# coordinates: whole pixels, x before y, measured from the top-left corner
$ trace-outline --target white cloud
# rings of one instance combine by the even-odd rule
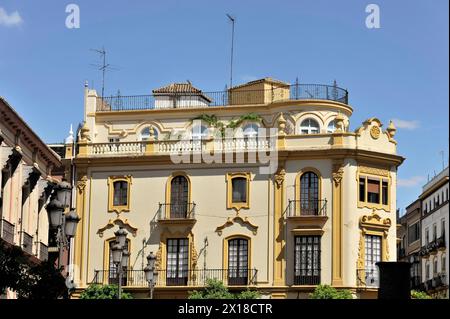
[[[7,27],[11,27],[20,25],[23,21],[18,11],[15,11],[9,14],[6,11],[6,10],[1,7],[0,8],[0,26],[3,25]]]
[[[417,129],[419,126],[419,122],[414,120],[412,121],[398,119],[394,119],[392,120],[394,124],[397,128],[412,130]]]
[[[415,187],[421,185],[425,182],[425,177],[423,176],[414,176],[409,178],[403,179],[399,178],[397,182],[397,185],[400,187]]]

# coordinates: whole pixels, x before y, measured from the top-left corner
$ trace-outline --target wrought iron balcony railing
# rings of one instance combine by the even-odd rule
[[[171,93],[165,94],[160,101],[161,94],[151,95],[143,95],[123,96],[97,97],[97,112],[159,109],[176,108],[189,108],[261,104],[271,103],[276,101],[297,100],[328,100],[348,104],[348,91],[342,88],[333,85],[311,84],[295,84],[285,88],[276,87],[272,89],[262,90],[233,89],[224,91],[205,92],[197,93]]]
[[[324,200],[290,200],[287,209],[287,217],[306,216],[326,216],[327,200],[323,199]]]
[[[13,224],[9,222],[5,219],[1,219],[0,221],[1,229],[0,234],[2,239],[11,244],[14,244],[14,232],[15,228],[14,224]]]
[[[376,267],[372,267],[361,269],[357,269],[357,282],[358,286],[378,288],[379,286],[379,271],[378,267],[374,266]]]
[[[196,205],[193,201],[192,203],[180,203],[182,204],[174,203],[159,203],[158,214],[158,220],[184,219],[195,219],[195,209]]]
[[[225,285],[232,286],[248,286],[257,284],[257,269],[206,269],[184,270],[175,269],[173,270],[161,270],[157,271],[158,275],[155,283],[155,287],[177,286],[198,287],[202,287],[206,285],[208,279],[216,279],[222,281]],[[149,287],[143,270],[124,270],[122,277],[122,286],[131,287]],[[111,270],[95,270],[92,284],[117,284],[119,279],[119,275],[116,269]]]

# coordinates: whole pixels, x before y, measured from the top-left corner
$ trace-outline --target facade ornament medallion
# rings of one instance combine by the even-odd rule
[[[370,134],[373,139],[378,139],[380,136],[381,131],[379,127],[377,126],[372,126],[372,128],[370,130]]]

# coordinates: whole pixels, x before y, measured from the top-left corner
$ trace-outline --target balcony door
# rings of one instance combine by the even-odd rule
[[[117,285],[119,282],[119,274],[118,267],[114,264],[113,260],[112,251],[112,246],[116,244],[116,243],[115,239],[109,241],[109,260],[108,279],[108,283]],[[121,284],[122,286],[126,286],[127,284],[127,268],[125,267],[123,268]],[[129,240],[127,240],[125,246],[126,244],[126,250],[129,251]]]
[[[189,240],[184,238],[179,238],[175,239],[167,239],[167,263],[166,286],[183,286],[187,285],[188,277],[188,263],[189,259],[188,255],[188,251]]]
[[[228,285],[248,285],[248,240],[243,238],[236,238],[228,241]]]
[[[320,284],[321,258],[321,236],[295,236],[295,247],[294,258],[295,262],[294,267],[294,285],[315,285]]]
[[[311,172],[306,172],[301,175],[300,182],[300,215],[318,215],[319,209],[318,210],[319,204],[319,178],[315,173]]]
[[[188,201],[189,195],[188,182],[185,176],[180,175],[175,177],[171,181],[171,192],[170,197],[171,195],[170,210],[170,218],[187,218],[188,208]]]
[[[379,275],[378,268],[376,265],[376,263],[381,261],[381,236],[371,235],[366,235],[365,238],[365,281],[367,286],[378,286],[379,282]]]

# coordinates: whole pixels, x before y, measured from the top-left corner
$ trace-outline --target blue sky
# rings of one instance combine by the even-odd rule
[[[229,79],[230,25],[224,13],[232,13],[236,18],[234,82],[239,83],[266,76],[293,82],[298,75],[301,82],[330,84],[335,78],[339,85],[349,90],[350,103],[354,109],[350,129],[355,129],[367,118],[376,116],[387,126],[389,119],[397,119],[398,152],[407,159],[399,169],[398,207],[403,208],[416,198],[427,178],[442,169],[441,150],[445,151],[445,162],[448,166],[449,124],[449,83],[448,0],[396,1],[326,1],[322,0],[298,1],[84,1],[19,1],[1,0],[0,5],[0,92],[46,142],[60,142],[65,138],[71,122],[76,126],[83,118],[83,82],[87,80],[98,89],[101,82],[100,72],[90,65],[100,63],[99,56],[89,49],[105,46],[109,60],[118,70],[107,72],[106,95],[115,94],[119,88],[122,95],[149,94],[152,89],[174,81],[190,80],[196,86],[206,91],[222,90]],[[369,29],[365,27],[366,7],[370,2],[380,6],[381,29]],[[68,29],[65,25],[67,14],[64,9],[71,2],[80,7],[80,29]]]

